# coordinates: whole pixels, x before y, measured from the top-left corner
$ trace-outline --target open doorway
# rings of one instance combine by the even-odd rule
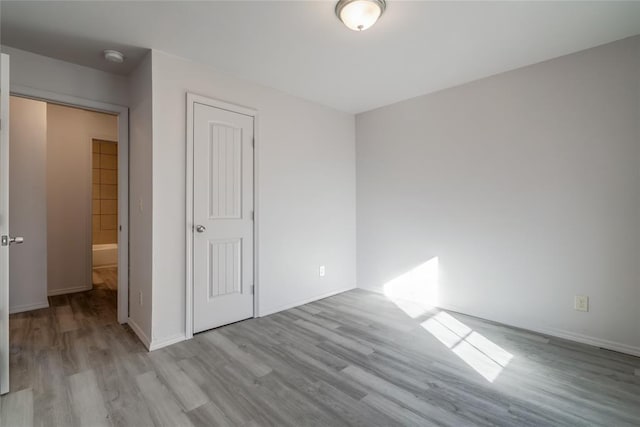
[[[10,264],[10,313],[26,313],[48,306],[61,331],[81,328],[83,320],[99,318],[100,323],[126,323],[128,316],[128,265],[127,206],[128,140],[126,108],[83,105],[83,100],[71,103],[30,96],[12,96],[10,101],[12,110],[10,140],[11,147],[10,214],[13,230],[24,234],[24,243],[12,249]]]
[[[92,148],[92,281],[94,289],[101,289],[116,302],[118,275],[118,199],[118,141],[94,138],[91,143]]]

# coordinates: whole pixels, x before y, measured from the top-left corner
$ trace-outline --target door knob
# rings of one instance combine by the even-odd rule
[[[196,231],[199,233],[204,233],[202,232],[206,231],[206,227],[202,225],[197,225],[196,227]]]
[[[1,245],[3,246],[7,246],[11,244],[20,244],[24,243],[24,238],[22,237],[12,237],[5,235],[4,234],[1,238]]]

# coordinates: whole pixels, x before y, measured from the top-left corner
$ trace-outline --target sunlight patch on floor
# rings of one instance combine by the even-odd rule
[[[512,359],[513,355],[501,347],[445,312],[441,311],[420,325],[489,382],[493,382]]]

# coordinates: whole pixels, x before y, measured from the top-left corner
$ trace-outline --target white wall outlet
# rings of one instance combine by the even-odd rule
[[[324,277],[326,272],[325,267],[326,266],[323,265],[319,266],[319,275],[320,277]]]
[[[143,296],[142,291],[140,291],[138,292],[139,300],[139,306],[142,306],[143,304]]]
[[[589,312],[589,298],[588,296],[576,295],[574,301],[574,309],[577,311]]]

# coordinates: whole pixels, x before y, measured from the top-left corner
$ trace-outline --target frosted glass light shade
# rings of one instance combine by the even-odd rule
[[[356,31],[362,31],[367,29],[373,25],[379,18],[385,10],[386,5],[384,0],[340,0],[336,6],[336,14],[343,23],[350,29]]]

